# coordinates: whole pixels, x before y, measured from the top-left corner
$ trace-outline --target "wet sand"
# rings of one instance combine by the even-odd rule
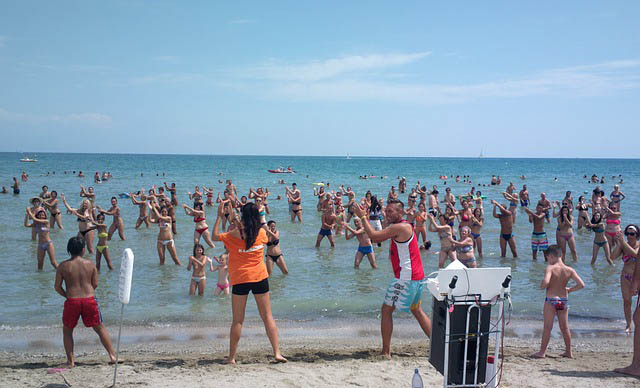
[[[396,319],[392,348],[393,360],[387,361],[379,357],[380,339],[376,320],[365,320],[359,325],[337,325],[333,322],[315,323],[279,323],[281,350],[290,363],[278,365],[272,361],[270,345],[259,322],[247,322],[240,344],[236,367],[225,364],[228,347],[228,325],[193,325],[182,327],[124,327],[120,355],[127,361],[118,368],[119,387],[155,386],[172,387],[197,386],[233,387],[353,387],[409,386],[414,368],[419,368],[426,387],[442,385],[442,377],[428,362],[430,341],[424,337],[416,323],[409,319]],[[536,360],[529,357],[539,346],[539,333],[520,328],[508,330],[504,350],[504,369],[501,386],[508,387],[640,387],[640,379],[613,373],[612,369],[630,364],[632,338],[617,331],[591,331],[577,328],[574,339],[575,360],[559,357],[564,350],[563,341],[555,330],[546,359]],[[77,332],[76,347],[77,368],[50,374],[51,368],[65,368],[65,357],[61,342],[61,329],[40,329],[23,332],[0,331],[0,342],[11,345],[0,352],[0,386],[52,387],[106,387],[112,384],[113,366],[108,365],[106,355],[93,331],[84,328]],[[115,343],[118,327],[112,326],[110,332]]]

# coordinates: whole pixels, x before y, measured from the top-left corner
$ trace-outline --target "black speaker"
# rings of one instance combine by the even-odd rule
[[[448,384],[462,384],[463,378],[464,355],[466,332],[466,322],[469,306],[456,304],[450,318],[449,368],[448,375]],[[431,347],[429,361],[438,371],[444,375],[444,359],[447,307],[444,301],[438,301],[433,297]],[[480,325],[482,334],[479,339],[478,374],[477,384],[485,382],[491,306],[480,307],[482,314]],[[470,332],[467,357],[467,367],[466,384],[473,384],[475,365],[475,352],[478,345],[478,338],[476,334],[478,330],[478,309],[474,308],[471,312],[469,326]]]

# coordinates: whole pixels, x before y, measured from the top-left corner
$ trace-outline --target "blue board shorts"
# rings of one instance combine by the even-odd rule
[[[325,236],[329,236],[333,234],[332,233],[331,229],[323,229],[321,228],[319,232],[319,235]]]
[[[546,232],[542,232],[538,233],[534,232],[532,233],[531,242],[531,246],[533,251],[546,251],[548,248],[548,241],[547,237]]]
[[[410,311],[420,307],[421,303],[423,284],[423,280],[408,280],[394,279],[389,285],[384,298],[384,304],[390,306],[395,307],[403,311]]]
[[[359,246],[357,251],[365,255],[369,254],[373,252],[373,246],[371,245],[367,245],[369,246]]]

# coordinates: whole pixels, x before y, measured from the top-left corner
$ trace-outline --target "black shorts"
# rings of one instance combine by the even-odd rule
[[[266,278],[261,281],[246,283],[237,284],[232,286],[232,294],[237,295],[248,295],[251,291],[254,295],[263,294],[269,292],[269,285],[268,278]]]

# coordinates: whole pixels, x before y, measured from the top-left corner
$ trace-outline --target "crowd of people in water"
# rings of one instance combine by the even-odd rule
[[[608,195],[598,184],[591,193],[574,197],[571,191],[555,201],[542,192],[532,196],[524,183],[519,190],[511,181],[499,195],[506,201],[488,200],[479,187],[503,185],[500,176],[493,176],[487,184],[473,183],[470,176],[440,175],[441,186],[427,186],[418,181],[412,187],[403,176],[384,194],[367,191],[359,197],[350,186],[341,185],[332,190],[330,183],[317,183],[312,193],[317,199],[314,210],[321,214],[321,223],[315,245],[319,248],[325,237],[333,248],[337,236],[358,240],[353,266],[358,269],[365,255],[372,269],[378,267],[373,245],[390,239],[390,257],[395,278],[387,291],[382,311],[383,353],[390,358],[391,314],[396,307],[412,312],[426,335],[430,335],[430,322],[420,307],[423,273],[420,251],[434,250],[435,246],[428,236],[438,240],[439,268],[457,260],[468,268],[476,268],[483,257],[483,226],[493,218],[500,224],[499,245],[501,258],[509,251],[514,258],[518,257],[514,227],[519,217],[531,224],[531,256],[536,261],[540,252],[548,264],[541,287],[547,289],[545,308],[545,332],[542,349],[536,356],[543,357],[556,314],[567,346],[566,356],[572,356],[566,309],[568,293],[582,288],[582,279],[564,262],[579,260],[575,238],[576,230],[587,229],[593,232],[592,265],[602,255],[609,265],[620,257],[623,263],[620,285],[627,333],[632,329],[632,300],[640,285],[640,272],[635,269],[640,257],[639,229],[636,224],[622,224],[622,205],[626,198],[619,185],[624,182],[622,176],[612,176],[613,188]],[[188,294],[204,295],[207,271],[217,272],[216,295],[233,295],[233,321],[231,331],[230,361],[234,362],[248,293],[254,294],[277,360],[286,361],[279,352],[276,327],[271,314],[268,296],[268,278],[276,265],[283,274],[290,273],[280,245],[280,232],[275,221],[269,220],[271,192],[265,187],[252,188],[242,196],[231,179],[226,179],[223,193],[216,193],[212,187],[196,186],[187,195],[191,203],[179,203],[177,185],[168,183],[110,197],[110,208],[101,207],[93,187],[80,186],[79,205],[69,204],[77,200],[43,186],[39,195],[30,199],[25,212],[24,226],[31,230],[32,239],[37,241],[37,268],[42,271],[46,255],[53,267],[58,268],[54,245],[49,233],[56,227],[63,229],[62,210],[77,220],[77,239],[95,259],[96,270],[100,270],[103,257],[109,270],[114,268],[108,245],[116,233],[121,240],[125,240],[125,221],[122,216],[119,199],[127,200],[140,209],[134,227],[158,225],[156,249],[160,265],[164,264],[167,251],[175,265],[182,265],[173,239],[177,231],[176,213],[179,207],[194,221],[193,248],[186,267],[192,271]],[[295,182],[284,188],[291,223],[303,223],[302,195]],[[224,242],[225,252],[218,256],[207,257],[203,244],[213,248],[218,240]],[[470,191],[455,196],[447,181],[468,183]],[[208,223],[205,208],[218,205],[215,224]],[[94,183],[107,182],[112,176],[110,172],[95,173]],[[594,175],[586,181],[604,185],[605,178]],[[18,179],[14,177],[13,191],[17,196],[20,192]],[[640,373],[640,359],[634,361],[635,367],[628,371]],[[570,278],[577,282],[571,290],[565,287]],[[28,175],[22,173],[22,182],[28,181]],[[364,174],[361,179],[378,178]]]

